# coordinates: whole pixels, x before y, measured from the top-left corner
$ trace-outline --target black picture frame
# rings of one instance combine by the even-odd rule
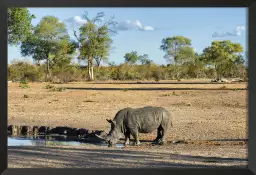
[[[256,61],[256,16],[256,2],[245,0],[175,0],[156,0],[158,1],[150,0],[85,0],[87,1],[79,0],[1,0],[0,12],[1,16],[0,20],[1,24],[0,31],[1,38],[0,67],[0,80],[1,78],[0,91],[1,112],[0,119],[0,173],[6,175],[16,174],[20,175],[27,174],[25,175],[34,174],[45,174],[50,175],[55,173],[64,175],[69,174],[108,174],[115,175],[122,173],[122,175],[141,174],[145,174],[149,175],[154,174],[191,174],[203,175],[207,174],[211,175],[215,174],[222,175],[233,175],[252,174],[256,173],[256,129],[252,126],[256,126],[256,108],[253,108],[253,104],[256,104],[255,91],[255,69],[252,68]],[[7,136],[8,96],[7,69],[7,47],[8,49],[7,40],[7,7],[231,7],[248,7],[248,35],[249,69],[248,96],[248,134],[249,138],[248,145],[248,168],[246,169],[239,168],[235,169],[222,168],[214,169],[205,168],[195,169],[187,169],[189,168],[181,169],[168,168],[150,169],[7,169]]]

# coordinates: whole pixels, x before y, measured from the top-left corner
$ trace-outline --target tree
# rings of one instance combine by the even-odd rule
[[[19,43],[23,41],[30,35],[31,35],[33,27],[31,23],[32,19],[36,17],[35,16],[30,14],[27,8],[8,8],[7,20],[8,26],[8,31],[7,29],[8,35],[8,44],[12,45],[16,45],[21,44]]]
[[[203,50],[202,58],[205,63],[210,65],[213,66],[216,71],[217,75],[217,80],[221,79],[221,77],[224,71],[226,71],[230,69],[232,65],[237,64],[243,64],[243,59],[241,54],[243,51],[243,47],[238,43],[232,43],[232,42],[228,40],[223,40],[225,41],[213,41],[211,45]]]
[[[112,62],[109,62],[108,65],[111,66],[116,66],[116,64],[113,60]]]
[[[195,53],[192,47],[184,46],[185,47],[181,47],[179,50],[178,54],[176,56],[176,63],[177,63],[181,65],[185,64],[186,63],[193,62],[195,59]]]
[[[125,62],[130,64],[134,64],[141,59],[140,58],[140,57],[136,51],[131,51],[133,52],[127,53],[125,54],[124,59],[125,57]]]
[[[98,48],[97,53],[94,58],[94,60],[95,60],[98,67],[99,67],[101,62],[103,61],[105,64],[108,60],[109,52],[111,48],[112,41],[110,37],[105,37],[106,33],[105,33],[108,29],[107,30],[107,26],[103,26],[105,27],[100,27],[98,30],[97,41],[98,39]]]
[[[161,50],[165,52],[165,54],[164,58],[169,62],[174,62],[174,64],[177,64],[179,59],[180,62],[184,57],[181,55],[185,55],[181,52],[185,52],[186,54],[191,53],[191,48],[189,47],[191,44],[191,40],[185,37],[181,36],[176,36],[172,37],[165,38],[162,40],[162,44],[160,47]]]
[[[21,49],[21,54],[24,56],[32,56],[33,59],[38,61],[42,60],[46,60],[47,70],[46,72],[47,78],[51,78],[51,73],[50,69],[56,62],[61,60],[62,59],[66,58],[67,55],[71,54],[75,51],[76,43],[70,40],[65,24],[59,21],[59,19],[53,16],[45,16],[35,28],[33,32],[33,35],[30,35],[26,40],[22,42]]]
[[[152,62],[154,61],[149,59],[147,54],[143,54],[145,55],[141,55],[139,59],[139,61],[140,61],[142,65],[148,65],[154,63]]]
[[[77,39],[79,43],[79,50],[80,54],[78,58],[78,59],[86,61],[88,65],[88,80],[93,80],[94,78],[93,71],[94,65],[94,61],[96,61],[98,66],[102,60],[106,59],[109,54],[110,48],[112,41],[110,37],[111,34],[115,34],[116,32],[110,28],[116,24],[117,23],[113,21],[114,17],[110,18],[109,20],[103,21],[105,14],[101,12],[97,13],[96,17],[95,17],[91,19],[89,18],[87,13],[85,13],[84,18],[88,21],[84,25],[79,28],[79,36],[74,29],[74,34]]]
[[[197,78],[203,78],[201,77],[205,76],[204,70],[205,66],[204,62],[201,59],[201,55],[197,54],[199,53],[194,53],[194,54],[193,58],[188,61],[182,64],[188,67],[188,69],[187,73],[190,77]]]

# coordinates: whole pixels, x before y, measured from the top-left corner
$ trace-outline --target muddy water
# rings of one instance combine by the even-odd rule
[[[8,146],[54,146],[52,145],[56,146],[60,145],[61,146],[67,146],[65,145],[72,146],[77,146],[81,145],[90,144],[101,146],[106,146],[107,148],[107,144],[103,141],[97,140],[87,140],[89,139],[79,140],[80,141],[71,138],[67,138],[67,136],[21,136],[17,137],[9,136],[8,139]],[[116,144],[116,147],[121,148],[125,146],[122,144]]]

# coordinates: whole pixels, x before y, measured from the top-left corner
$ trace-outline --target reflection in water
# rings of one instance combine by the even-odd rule
[[[8,139],[8,146],[45,146],[70,145],[75,146],[87,144],[92,144],[102,146],[107,146],[107,144],[103,141],[102,140],[88,139],[78,140],[77,138],[57,135],[55,137],[54,135],[48,136],[40,135],[38,136],[29,136],[15,137],[9,136]],[[123,148],[122,144],[117,144],[117,147],[121,148],[122,146]]]

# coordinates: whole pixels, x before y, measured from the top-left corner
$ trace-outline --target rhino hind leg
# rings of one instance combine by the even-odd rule
[[[157,143],[161,140],[163,131],[161,124],[157,129],[157,135],[155,139],[152,141],[155,143]]]
[[[162,131],[160,132],[162,132],[161,135],[161,136],[157,143],[160,144],[164,144],[166,141],[166,137],[168,133],[168,122],[164,122],[160,125],[162,126],[160,126]]]

